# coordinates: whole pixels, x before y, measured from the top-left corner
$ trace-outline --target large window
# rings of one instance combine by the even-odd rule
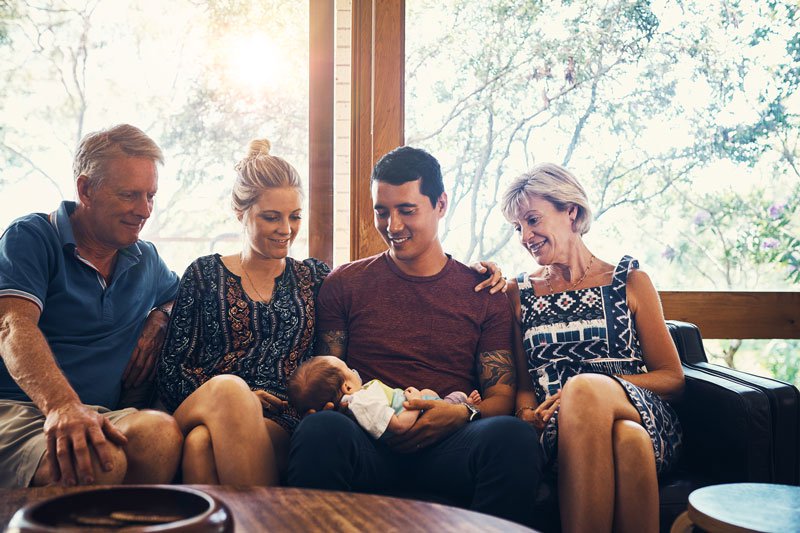
[[[441,161],[452,205],[443,229],[444,246],[462,260],[494,258],[511,274],[535,268],[499,211],[499,201],[507,183],[537,162],[552,161],[569,167],[586,186],[597,220],[586,238],[590,247],[611,263],[627,253],[636,256],[661,290],[800,290],[800,92],[800,9],[795,1],[737,2],[694,0],[679,2],[634,0],[539,2],[447,0],[406,0],[406,142],[431,150]],[[800,382],[798,341],[723,341],[706,346],[719,361]]]
[[[638,0],[546,2],[406,0],[406,141],[430,149],[442,161],[452,205],[444,230],[444,243],[464,260],[494,258],[516,272],[533,267],[497,207],[505,184],[537,162],[552,161],[569,167],[587,187],[597,221],[586,239],[611,263],[629,252],[642,261],[661,289],[780,290],[800,284],[800,211],[800,148],[800,13],[796,2],[675,2]]]
[[[0,188],[0,228],[26,212],[51,212],[62,199],[74,199],[71,159],[78,140],[87,132],[125,121],[144,129],[164,150],[167,162],[161,170],[156,208],[141,237],[154,242],[170,266],[180,273],[197,256],[213,252],[232,253],[241,249],[241,228],[230,210],[230,189],[234,176],[233,165],[245,154],[248,141],[256,137],[270,138],[273,154],[286,158],[305,177],[308,172],[308,3],[288,0],[220,2],[137,0],[123,3],[112,0],[69,1],[45,0],[34,2],[15,0],[0,3]],[[307,223],[291,254],[303,258],[307,256]]]

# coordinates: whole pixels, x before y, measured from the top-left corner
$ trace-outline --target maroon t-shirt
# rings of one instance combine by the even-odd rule
[[[445,267],[435,276],[419,277],[404,274],[385,253],[340,266],[330,273],[323,284],[317,299],[317,327],[319,331],[344,331],[348,333],[347,364],[358,371],[364,381],[377,378],[392,387],[430,388],[442,396],[458,390],[468,393],[478,387],[477,371],[478,353],[497,350],[511,350],[512,316],[507,297],[501,293],[492,295],[486,290],[476,293],[473,289],[484,277],[449,256]]]

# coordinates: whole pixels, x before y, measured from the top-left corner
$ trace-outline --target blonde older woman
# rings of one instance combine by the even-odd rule
[[[675,464],[681,442],[681,432],[675,412],[663,401],[680,393],[685,382],[677,352],[666,328],[659,298],[648,276],[638,268],[637,261],[626,255],[615,266],[596,257],[581,238],[591,226],[592,215],[584,189],[570,172],[556,164],[542,164],[516,179],[504,194],[503,213],[514,226],[522,244],[538,263],[531,274],[522,274],[509,284],[509,296],[516,313],[518,332],[516,362],[518,371],[517,416],[533,424],[540,432],[542,444],[550,462],[557,465],[561,518],[563,531],[658,531],[658,493],[657,476]]]

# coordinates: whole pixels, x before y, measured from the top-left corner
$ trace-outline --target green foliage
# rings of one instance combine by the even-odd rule
[[[631,5],[626,7],[623,12],[623,16],[638,30],[648,42],[653,39],[659,26],[659,22],[658,18],[651,9],[650,0],[638,0]]]
[[[788,382],[800,387],[800,354],[800,341],[796,340],[779,340],[771,342],[760,358],[764,365],[775,378]]]
[[[8,22],[17,17],[17,11],[15,3],[10,0],[0,0],[0,46],[9,45],[11,41],[8,30]]]

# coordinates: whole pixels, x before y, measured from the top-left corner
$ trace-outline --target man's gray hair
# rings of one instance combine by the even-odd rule
[[[578,210],[573,226],[574,231],[582,235],[589,231],[592,221],[592,213],[585,190],[572,173],[563,167],[552,163],[543,163],[535,166],[529,171],[516,178],[504,193],[502,204],[502,211],[507,220],[512,221],[518,218],[522,210],[527,204],[530,197],[537,196],[551,202],[560,211],[565,211],[571,206],[576,206]]]
[[[128,124],[119,124],[109,128],[87,134],[81,140],[76,151],[73,163],[73,172],[75,180],[82,175],[88,177],[90,186],[97,187],[105,177],[106,166],[109,161],[121,157],[129,157],[146,158],[161,164],[165,163],[163,153],[156,143],[140,129]]]

